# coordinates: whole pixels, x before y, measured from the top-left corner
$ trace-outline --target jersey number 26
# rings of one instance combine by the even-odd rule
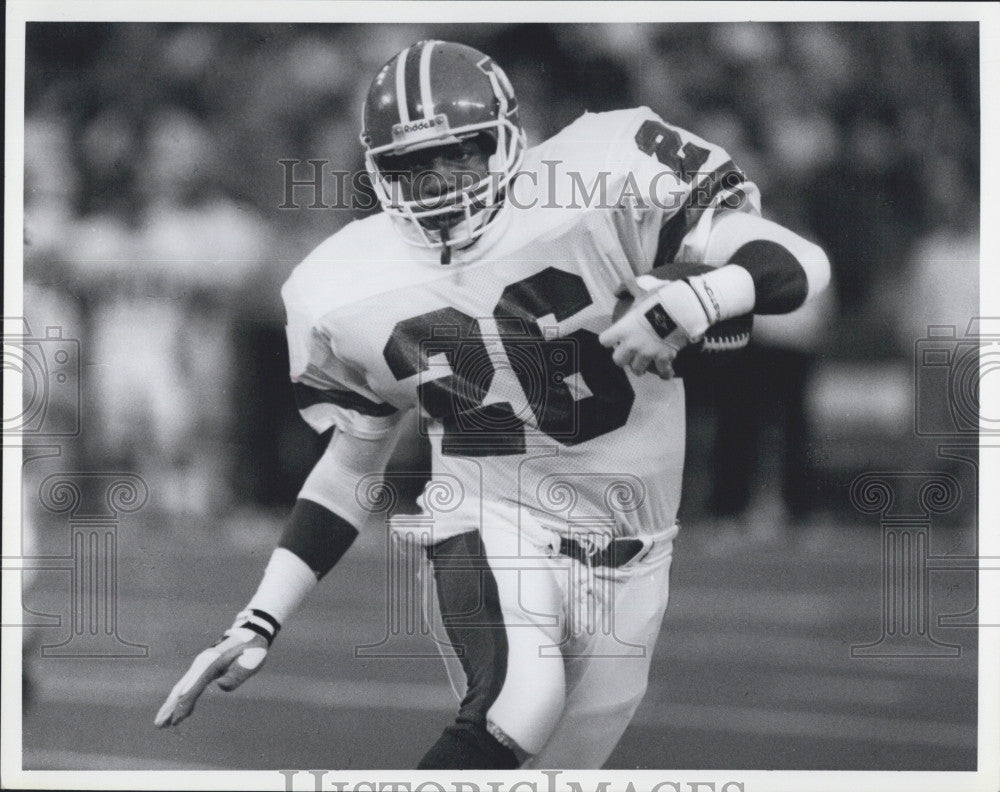
[[[595,333],[581,328],[565,336],[547,337],[537,321],[551,314],[560,323],[593,303],[582,277],[553,266],[507,286],[492,312],[498,338],[511,369],[525,395],[528,413],[517,414],[508,400],[484,403],[497,371],[479,320],[449,306],[398,322],[383,350],[384,359],[397,381],[422,374],[417,390],[423,411],[443,425],[442,454],[482,457],[526,452],[526,423],[565,446],[577,445],[622,427],[627,422],[635,395],[625,373],[612,362],[611,351],[601,346]]]

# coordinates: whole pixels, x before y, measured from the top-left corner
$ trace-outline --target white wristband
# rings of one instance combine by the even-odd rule
[[[305,561],[286,548],[278,547],[273,552],[257,590],[249,602],[246,608],[263,610],[271,615],[281,624],[293,613],[318,582],[315,574]]]
[[[751,275],[746,269],[738,265],[729,264],[701,275],[690,276],[686,279],[698,297],[708,315],[710,324],[741,316],[752,312],[755,305],[756,295],[754,283]]]

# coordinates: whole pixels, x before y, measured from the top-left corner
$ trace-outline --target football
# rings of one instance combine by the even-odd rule
[[[741,316],[722,321],[710,327],[701,342],[688,346],[682,353],[688,349],[699,352],[714,354],[739,351],[749,343],[753,325],[753,314],[746,314]],[[684,263],[671,263],[654,268],[648,274],[664,281],[676,280],[710,271],[715,268],[708,265]],[[613,309],[612,322],[616,321],[631,308],[634,298],[626,286],[618,291],[618,301]]]

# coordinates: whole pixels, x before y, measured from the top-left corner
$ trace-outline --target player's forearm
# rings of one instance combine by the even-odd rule
[[[355,494],[358,482],[367,476],[383,472],[394,445],[394,435],[376,440],[360,438],[335,430],[328,447],[306,479],[282,536],[269,562],[259,587],[247,607],[264,611],[282,623],[294,612],[312,589],[346,553],[358,535],[358,529],[370,516]]]
[[[756,314],[781,314],[793,311],[826,288],[830,278],[830,263],[821,248],[780,225],[756,216],[742,213],[726,213],[715,222],[705,250],[704,262],[720,268],[716,271],[700,277],[704,285],[699,296],[710,301],[713,296],[723,310],[719,311],[722,319],[737,315],[733,310],[745,309],[748,304]],[[737,307],[728,311],[730,305]]]
[[[258,588],[245,609],[270,615],[280,626],[295,612],[320,579],[339,561],[357,537],[359,531],[343,518],[314,502],[301,498],[296,503],[284,532],[270,559]]]

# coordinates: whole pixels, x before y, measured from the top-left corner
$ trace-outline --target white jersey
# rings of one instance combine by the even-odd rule
[[[292,378],[304,417],[320,433],[335,425],[342,431],[370,439],[386,436],[403,411],[421,409],[433,449],[432,478],[425,491],[423,508],[433,519],[433,541],[482,526],[498,513],[534,518],[562,533],[595,532],[619,536],[641,535],[672,525],[679,504],[685,439],[683,384],[618,369],[596,336],[609,326],[617,288],[626,280],[670,259],[698,261],[707,218],[720,203],[759,214],[758,193],[719,148],[663,122],[648,108],[585,115],[545,143],[529,150],[503,210],[473,245],[454,252],[451,265],[440,265],[438,251],[407,245],[384,213],[353,222],[319,246],[293,273],[281,292],[287,309]]]

